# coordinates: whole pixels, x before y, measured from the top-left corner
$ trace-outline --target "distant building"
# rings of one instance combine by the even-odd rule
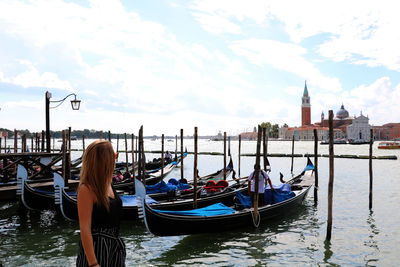
[[[358,142],[368,142],[370,139],[370,130],[372,127],[369,123],[369,118],[365,116],[361,113],[359,117],[354,118],[354,119],[352,124],[347,126],[347,139],[351,142],[357,143]]]
[[[0,138],[4,137],[8,138],[8,132],[4,131],[0,131]]]
[[[328,140],[329,136],[329,119],[325,117],[324,112],[321,113],[321,121],[311,124],[311,104],[310,97],[306,82],[305,85],[302,98],[301,115],[301,127],[283,127],[279,128],[279,139],[284,140],[290,140],[294,137],[295,140],[314,140],[314,129],[317,129],[318,139],[321,140]],[[333,119],[333,123],[334,139],[348,139],[360,141],[369,141],[369,132],[371,127],[368,123],[369,119],[361,114],[359,117],[350,117],[348,112],[342,104],[340,109],[336,113]]]
[[[308,92],[306,81],[305,80],[305,85],[303,93],[301,110],[302,118],[302,127],[305,126],[311,125],[311,109],[310,98]]]
[[[373,126],[374,135],[374,139],[377,140],[396,140],[400,139],[400,123],[390,123],[380,126]]]

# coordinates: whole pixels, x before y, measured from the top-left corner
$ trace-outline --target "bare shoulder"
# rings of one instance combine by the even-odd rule
[[[86,199],[86,200],[90,199],[94,199],[94,194],[90,187],[91,186],[89,186],[85,184],[81,184],[78,189],[78,200],[81,199]]]

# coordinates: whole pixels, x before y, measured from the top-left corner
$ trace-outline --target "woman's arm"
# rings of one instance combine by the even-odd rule
[[[89,188],[89,187],[83,184],[79,188],[77,197],[78,211],[80,229],[80,233],[83,247],[84,249],[88,264],[90,266],[98,262],[97,261],[94,250],[93,244],[93,240],[91,232],[92,214],[94,200],[94,196],[93,192]]]

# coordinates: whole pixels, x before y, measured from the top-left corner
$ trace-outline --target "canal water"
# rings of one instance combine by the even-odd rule
[[[335,170],[333,209],[333,225],[331,242],[325,242],[327,223],[327,194],[329,175],[328,158],[321,157],[319,161],[319,203],[314,207],[313,190],[311,190],[303,205],[291,214],[262,224],[258,229],[250,227],[224,233],[222,224],[220,233],[169,237],[155,237],[147,231],[143,222],[123,222],[121,226],[121,234],[126,244],[127,254],[127,266],[281,266],[399,266],[398,252],[400,241],[400,209],[399,160],[373,160],[374,186],[372,211],[368,209],[369,186],[369,171],[368,159],[345,159],[335,158]],[[26,213],[20,209],[18,202],[0,202],[0,263],[4,266],[74,266],[79,238],[78,223],[64,221],[62,216],[53,211],[31,212]],[[279,184],[279,171],[287,178],[291,177],[290,167],[291,158],[270,157],[271,177],[274,184]],[[223,156],[200,155],[198,161],[199,175],[205,175],[223,167]],[[335,154],[346,154],[369,155],[369,145],[335,145]],[[271,141],[268,145],[268,153],[291,153],[291,142]],[[199,140],[199,151],[223,152],[223,142]],[[251,171],[256,157],[241,157],[241,176],[248,175]],[[295,142],[295,154],[313,153],[313,142]],[[184,171],[187,178],[193,177],[193,155],[189,155],[184,161]],[[238,141],[232,141],[230,147],[236,171],[238,173]],[[294,158],[294,174],[301,172],[306,163],[306,157]],[[256,144],[252,141],[243,141],[242,146],[242,153],[255,153]],[[160,140],[145,140],[145,150],[160,150]],[[374,146],[374,155],[400,155],[399,151],[385,151],[377,150],[377,142]],[[193,151],[193,140],[184,140],[184,144],[188,151]],[[175,151],[175,141],[165,141],[166,149]],[[319,153],[328,154],[328,146],[319,145]],[[176,169],[166,179],[180,176],[180,170]],[[73,141],[73,147],[81,148],[81,141]],[[125,155],[120,152],[119,161],[125,161]],[[157,156],[153,154],[146,154],[147,159]],[[79,157],[81,152],[74,152],[73,157]],[[118,148],[124,147],[123,141]]]

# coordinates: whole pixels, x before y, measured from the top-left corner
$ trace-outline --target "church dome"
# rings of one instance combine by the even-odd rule
[[[342,104],[340,109],[341,110],[337,111],[336,116],[338,119],[344,119],[349,117],[349,114],[347,110],[345,109],[343,104]]]

